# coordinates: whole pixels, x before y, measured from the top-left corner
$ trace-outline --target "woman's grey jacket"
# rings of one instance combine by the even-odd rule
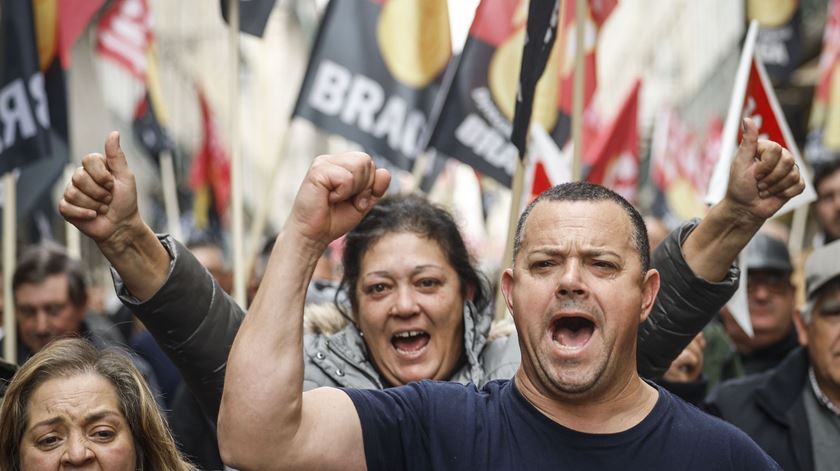
[[[182,245],[169,236],[160,236],[160,240],[171,256],[170,274],[162,287],[148,301],[140,302],[126,290],[119,276],[112,270],[118,295],[124,304],[133,310],[180,370],[186,382],[212,421],[218,414],[228,353],[244,315],[242,309],[220,289],[211,276]],[[652,265],[661,273],[661,288],[652,312],[639,331],[637,360],[640,374],[648,378],[658,378],[682,350],[728,300],[736,289],[739,272],[733,265],[724,281],[713,284],[694,275],[683,256],[680,245],[696,226],[697,221],[691,221],[669,235],[654,253]],[[352,323],[333,335],[319,333],[307,334],[304,339],[305,389],[326,386],[381,389],[386,386],[371,362],[364,342]],[[493,379],[511,379],[520,361],[519,345],[516,334],[488,341],[492,314],[476,312],[470,302],[464,308],[464,338],[466,362],[452,377],[452,381],[472,382],[480,386]]]

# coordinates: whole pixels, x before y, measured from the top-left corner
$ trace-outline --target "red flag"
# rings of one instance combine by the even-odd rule
[[[59,54],[62,66],[66,69],[70,67],[70,53],[73,44],[86,27],[95,13],[97,12],[104,2],[104,0],[58,0],[58,44]]]
[[[616,0],[589,0],[584,35],[584,108],[588,108],[592,102],[597,84],[596,54],[598,35],[601,26],[616,5]],[[575,23],[576,13],[575,0],[566,0],[565,5],[565,23],[562,34],[565,34],[564,49],[561,57],[563,61],[559,69],[560,81],[559,108],[567,114],[572,114],[574,82],[574,68],[576,41]]]
[[[194,207],[197,225],[201,227],[207,227],[206,223],[203,223],[210,208],[208,193],[212,193],[214,206],[221,219],[225,221],[230,195],[230,165],[229,158],[225,149],[221,142],[210,107],[203,92],[199,90],[198,95],[202,116],[204,137],[202,146],[193,157],[189,178],[189,184],[197,196],[197,202]]]
[[[755,55],[755,47],[759,24],[754,19],[748,32],[741,58],[726,123],[724,128],[721,147],[721,155],[714,170],[706,199],[707,203],[714,204],[721,200],[725,194],[729,176],[729,171],[738,143],[741,117],[750,117],[758,127],[759,137],[777,142],[792,153],[806,183],[806,187],[803,192],[790,200],[776,214],[781,214],[814,200],[816,196],[805,166],[802,160],[796,143],[790,131],[764,67]]]
[[[587,181],[605,186],[618,193],[631,202],[635,200],[638,180],[640,158],[639,153],[639,141],[637,127],[638,97],[641,81],[637,80],[618,113],[590,149],[591,154],[586,160],[590,162],[594,162],[587,176]]]
[[[99,54],[120,64],[141,81],[145,81],[147,68],[147,53],[153,38],[150,11],[146,0],[118,0],[110,6],[99,22],[97,33],[96,47]]]

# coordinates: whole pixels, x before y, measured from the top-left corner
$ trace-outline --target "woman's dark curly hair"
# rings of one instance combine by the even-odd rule
[[[461,295],[465,297],[468,289],[475,289],[471,300],[480,312],[488,306],[490,300],[486,278],[475,268],[473,260],[466,248],[464,241],[454,220],[448,211],[431,203],[423,197],[415,195],[405,195],[385,198],[375,205],[356,227],[347,234],[343,256],[343,274],[338,291],[343,292],[348,296],[353,314],[357,313],[358,301],[355,288],[360,275],[361,260],[370,247],[383,237],[393,233],[413,233],[437,243],[449,263],[458,275],[461,285]],[[345,315],[340,302],[336,303]]]

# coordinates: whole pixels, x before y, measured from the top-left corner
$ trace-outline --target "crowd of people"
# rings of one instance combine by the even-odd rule
[[[230,281],[222,247],[206,241],[185,243],[155,232],[139,217],[135,180],[115,132],[107,138],[104,154],[87,154],[58,205],[63,216],[96,243],[109,262],[122,309],[110,317],[88,313],[85,281],[78,263],[57,247],[35,247],[23,254],[13,274],[19,369],[9,366],[0,416],[0,470],[98,466],[104,470],[161,469],[509,469],[752,469],[829,470],[840,459],[840,316],[840,164],[815,169],[816,217],[821,229],[804,266],[791,258],[785,241],[762,227],[788,200],[803,190],[805,183],[790,153],[775,143],[759,140],[756,125],[745,119],[740,146],[733,161],[726,196],[703,216],[659,237],[631,204],[605,187],[579,182],[555,186],[530,203],[517,222],[513,256],[498,280],[511,318],[493,319],[493,282],[477,269],[451,214],[418,195],[385,196],[391,176],[364,153],[318,156],[302,182],[286,224],[258,263],[247,312],[227,295]],[[747,335],[726,307],[741,277],[746,277],[752,335]],[[344,235],[339,278],[331,265],[333,242]]]

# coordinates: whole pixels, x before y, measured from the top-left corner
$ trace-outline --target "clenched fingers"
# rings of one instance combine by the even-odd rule
[[[92,154],[89,154],[83,157],[82,162],[83,167],[97,184],[108,190],[113,189],[114,181],[114,176],[108,168],[106,162],[106,158],[100,154],[96,153]]]
[[[65,201],[70,204],[81,208],[88,209],[101,213],[107,212],[108,206],[102,202],[95,200],[86,194],[82,192],[73,184],[68,184],[65,189],[64,196]],[[110,200],[110,196],[106,199]]]
[[[93,210],[80,207],[67,202],[66,199],[62,198],[59,203],[59,212],[64,218],[71,222],[80,220],[84,220],[84,221],[93,219],[97,216],[97,212]]]
[[[88,170],[84,167],[78,167],[74,172],[71,179],[71,184],[82,193],[91,198],[106,204],[110,202],[111,194],[107,188],[101,185],[93,178]]]

